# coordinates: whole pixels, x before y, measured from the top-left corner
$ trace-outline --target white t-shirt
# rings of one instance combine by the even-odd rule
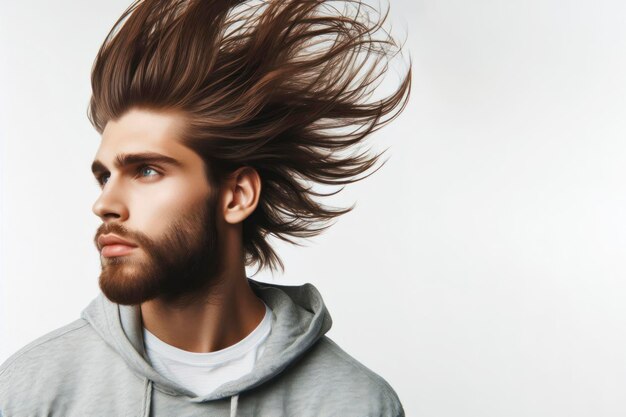
[[[143,332],[146,351],[152,365],[159,374],[177,382],[200,396],[208,394],[224,383],[237,379],[251,371],[256,361],[264,351],[264,343],[271,330],[271,309],[266,305],[266,313],[259,325],[247,336],[237,343],[221,350],[205,353],[190,352],[175,347],[166,343],[159,339],[144,327]]]

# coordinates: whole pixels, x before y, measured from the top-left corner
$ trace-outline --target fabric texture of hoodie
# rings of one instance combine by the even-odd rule
[[[80,318],[33,341],[9,357],[0,367],[0,417],[84,417],[97,416],[120,417],[262,416],[281,417],[334,416],[349,417],[386,416],[393,417],[404,416],[404,410],[396,393],[384,379],[349,355],[324,334],[331,328],[332,320],[317,289],[311,284],[292,286],[263,283],[248,278],[252,290],[272,309],[272,329],[266,341],[265,350],[250,373],[220,386],[208,395],[198,396],[177,383],[158,374],[150,364],[143,345],[141,312],[139,306],[126,306],[113,303],[101,293],[83,310]]]

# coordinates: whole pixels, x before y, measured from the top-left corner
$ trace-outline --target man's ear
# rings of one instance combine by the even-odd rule
[[[226,178],[222,186],[222,198],[221,209],[226,222],[232,224],[240,223],[252,213],[257,207],[261,191],[261,180],[257,171],[251,167],[246,166],[237,169]]]

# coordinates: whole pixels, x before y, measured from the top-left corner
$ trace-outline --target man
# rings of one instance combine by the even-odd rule
[[[351,357],[324,334],[331,328],[331,317],[314,285],[286,286],[258,282],[246,277],[246,265],[274,268],[283,264],[265,238],[269,233],[292,243],[289,237],[309,237],[323,232],[325,222],[350,210],[329,211],[312,197],[319,196],[304,181],[341,185],[359,180],[354,177],[370,168],[378,157],[340,155],[397,115],[406,102],[410,88],[410,68],[399,88],[390,96],[370,103],[364,100],[381,74],[395,44],[389,36],[374,38],[382,21],[371,22],[367,5],[348,1],[341,13],[334,2],[308,0],[253,2],[229,1],[135,1],[117,21],[98,53],[92,72],[92,97],[88,116],[102,139],[91,168],[102,191],[92,210],[103,221],[93,238],[103,267],[98,281],[102,292],[85,309],[79,319],[28,344],[0,366],[0,415],[4,417],[37,416],[403,416],[404,412],[398,396],[385,380]]]

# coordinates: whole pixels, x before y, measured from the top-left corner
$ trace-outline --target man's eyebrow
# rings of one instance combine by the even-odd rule
[[[115,166],[118,170],[128,166],[143,163],[157,163],[168,164],[180,167],[183,163],[171,157],[157,153],[151,152],[143,152],[145,153],[123,154],[117,154],[115,161]],[[92,164],[91,169],[92,173],[95,175],[108,171],[107,167],[99,160],[95,160]]]

